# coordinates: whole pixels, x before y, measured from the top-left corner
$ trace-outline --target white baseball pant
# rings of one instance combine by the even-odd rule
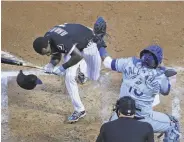
[[[74,110],[79,112],[85,110],[84,105],[83,105],[79,95],[79,92],[77,83],[75,79],[77,70],[77,69],[80,65],[80,71],[87,77],[92,80],[98,80],[98,79],[100,75],[101,63],[101,58],[96,43],[90,42],[87,47],[83,50],[82,54],[84,58],[80,62],[75,65],[71,67],[66,70],[65,81],[66,87],[69,94],[71,98],[73,106],[74,106]],[[64,60],[65,60],[66,63],[70,58],[70,56],[66,56]]]
[[[73,66],[67,69],[65,73],[65,81],[66,87],[70,97],[75,111],[80,112],[80,111],[84,111],[85,109],[83,104],[80,98],[79,93],[78,86],[75,78],[76,78],[77,73],[77,69],[78,69],[80,65],[80,70],[87,78],[87,67],[86,63],[84,59],[83,58],[80,62]],[[64,59],[66,63],[69,60],[70,56],[65,56],[65,58]]]
[[[98,80],[98,79],[100,75],[101,63],[101,59],[97,46],[97,44],[93,42],[91,42],[86,46],[88,47],[84,49],[82,53],[87,65],[87,71],[88,75],[87,75],[89,79],[94,80]]]

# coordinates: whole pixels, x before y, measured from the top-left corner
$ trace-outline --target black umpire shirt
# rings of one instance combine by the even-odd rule
[[[154,142],[154,135],[152,126],[148,123],[135,120],[136,119],[130,118],[121,117],[116,120],[109,122],[103,124],[100,130],[100,133],[96,141],[97,142]]]

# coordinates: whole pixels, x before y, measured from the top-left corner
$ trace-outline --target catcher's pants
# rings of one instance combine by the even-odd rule
[[[77,71],[80,66],[80,70],[86,77],[87,75],[87,67],[86,63],[84,59],[83,58],[80,62],[73,66],[67,69],[65,73],[66,73],[65,76],[65,82],[67,90],[71,98],[74,109],[76,111],[81,112],[79,111],[84,111],[85,109],[83,104],[80,98],[78,89],[78,85],[76,79],[75,79],[77,75]],[[67,56],[64,59],[66,63],[69,60],[70,56]]]
[[[146,119],[142,119],[139,121],[147,122],[151,124],[155,133],[165,133],[164,142],[179,142],[179,122],[173,122],[176,120],[174,120],[167,115],[163,113],[154,111],[149,115],[144,118]]]

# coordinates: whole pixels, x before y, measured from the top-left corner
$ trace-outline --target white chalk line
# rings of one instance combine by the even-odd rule
[[[178,83],[182,81],[178,80],[176,76],[173,77],[169,78],[171,79],[172,91],[174,96],[172,100],[172,115],[179,119],[181,118],[181,111],[180,102],[179,95],[183,93],[183,89],[182,91],[180,87],[182,86],[178,86],[177,81]],[[178,72],[184,72],[184,68],[182,67],[176,66],[172,67]]]
[[[6,139],[8,139],[10,137],[10,133],[9,133],[10,131],[8,125],[9,116],[8,101],[8,93],[7,95],[8,81],[9,81],[13,78],[11,77],[16,77],[18,75],[19,71],[1,71],[1,125],[5,126],[3,127],[2,127],[1,131],[5,136],[1,138]],[[30,74],[39,75],[49,75],[43,72],[44,71],[33,69],[35,70],[31,69],[30,70],[26,70],[22,72],[26,75]],[[28,63],[21,59],[14,56],[7,52],[1,51],[1,57],[5,57],[11,59],[16,59],[14,60],[20,61],[24,63]],[[7,128],[4,128],[5,127]]]

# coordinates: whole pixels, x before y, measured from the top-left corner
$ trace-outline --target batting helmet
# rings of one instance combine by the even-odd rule
[[[161,47],[157,45],[153,45],[149,46],[141,51],[140,54],[140,58],[142,58],[143,54],[146,53],[151,53],[153,56],[156,63],[156,67],[160,64],[162,63],[163,57],[163,51]]]
[[[18,75],[16,80],[18,85],[22,88],[27,90],[31,90],[35,88],[37,84],[42,84],[42,81],[38,78],[36,78],[38,77],[32,74],[28,75],[24,75],[21,69]]]

